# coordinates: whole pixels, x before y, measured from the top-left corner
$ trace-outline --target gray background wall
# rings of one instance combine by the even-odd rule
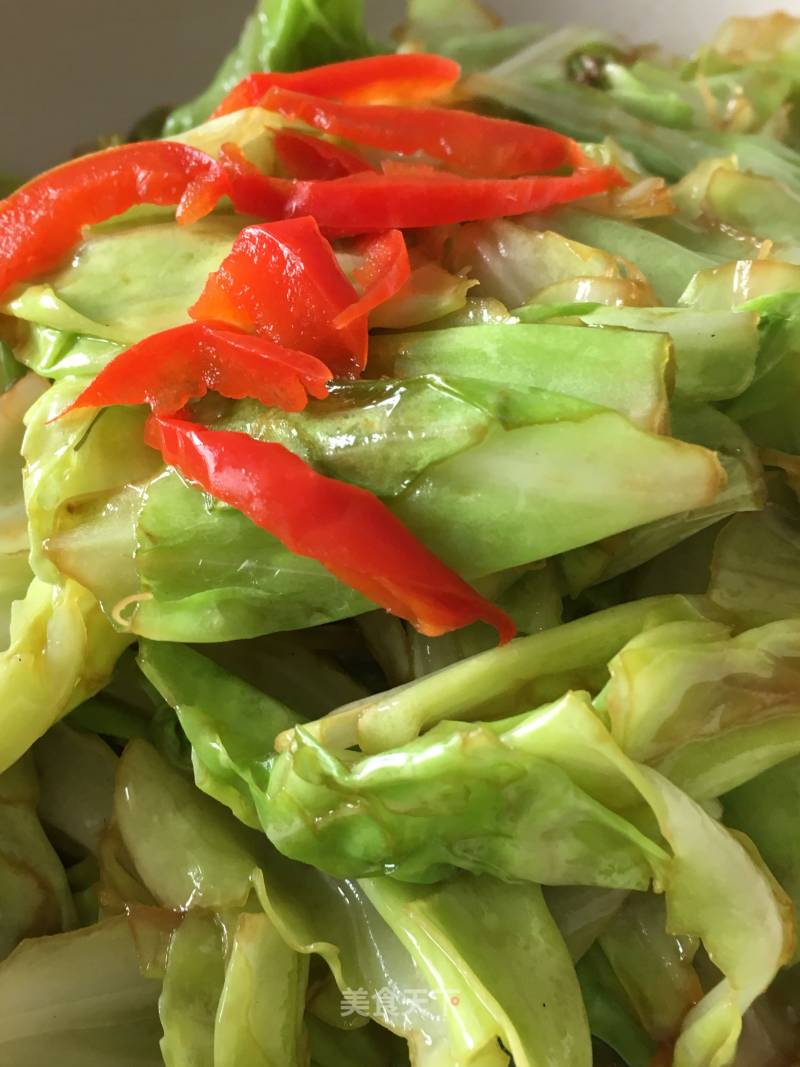
[[[239,25],[255,0],[0,0],[0,169],[26,174],[63,159],[75,145],[92,140],[98,133],[126,130],[134,120],[154,105],[182,100],[201,88],[236,37]],[[687,48],[727,13],[772,9],[781,0],[632,0],[494,0],[493,6],[509,19],[535,18],[601,24],[623,30],[636,40],[658,39],[675,48]],[[403,0],[365,0],[374,29],[384,32],[400,19]],[[784,0],[782,6],[800,15],[800,0]]]

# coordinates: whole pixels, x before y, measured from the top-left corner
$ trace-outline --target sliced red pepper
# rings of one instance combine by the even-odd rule
[[[390,230],[383,233],[362,238],[356,244],[356,251],[364,258],[354,272],[354,278],[362,290],[362,297],[340,313],[334,320],[334,327],[342,329],[360,317],[364,316],[397,293],[409,279],[411,271],[408,253],[403,235],[399,230]]]
[[[452,60],[435,54],[408,53],[383,55],[330,64],[293,73],[256,73],[247,76],[234,87],[211,114],[213,118],[247,107],[257,106],[272,87],[282,87],[326,97],[360,103],[379,102],[415,103],[436,98],[447,92],[460,77],[460,66]]]
[[[221,194],[224,176],[217,162],[202,151],[180,142],[143,142],[115,147],[70,161],[30,181],[0,203],[0,294],[12,285],[40,274],[56,266],[81,239],[83,228],[103,221],[139,204],[177,205],[186,207],[181,221],[187,221],[211,210]]]
[[[66,410],[122,404],[148,404],[156,414],[175,414],[191,400],[201,398],[210,388],[230,399],[252,397],[267,405],[280,407],[288,411],[300,411],[306,406],[308,394],[321,399],[327,396],[326,384],[332,377],[331,371],[314,356],[283,347],[267,339],[208,324],[191,323],[151,335],[124,351],[108,364]]]
[[[544,176],[510,179],[472,179],[423,167],[399,164],[386,173],[367,172],[329,181],[291,181],[266,177],[251,167],[245,174],[231,174],[229,194],[238,210],[256,215],[293,217],[312,216],[326,233],[333,236],[353,235],[392,229],[422,228],[536,212],[603,192],[627,183],[615,167],[600,167],[577,171],[566,177]]]
[[[264,335],[280,345],[310,353],[321,359],[339,376],[357,376],[366,364],[367,328],[366,318],[354,321],[344,329],[337,329],[332,323],[339,313],[358,300],[358,294],[339,266],[331,247],[312,218],[298,218],[244,228],[217,271],[210,275],[202,294],[190,310],[192,319],[226,323]]]
[[[404,107],[348,104],[276,87],[265,96],[261,106],[292,120],[300,120],[319,130],[355,143],[408,155],[423,153],[431,159],[439,160],[459,173],[486,178],[506,178],[586,165],[585,157],[576,141],[549,129],[503,119],[492,118],[460,110],[432,107]]]
[[[274,145],[278,158],[291,178],[307,180],[314,179],[333,179],[373,169],[366,161],[354,153],[317,137],[288,130],[276,131]]]
[[[413,623],[423,633],[433,637],[481,619],[495,627],[504,643],[514,635],[514,624],[508,616],[476,592],[423,545],[378,498],[363,489],[323,476],[279,443],[260,442],[243,433],[210,430],[184,420],[153,416],[147,422],[146,441],[161,452],[166,462],[220,500],[232,505],[299,555],[316,559],[332,574],[379,605]]]
[[[183,227],[201,219],[213,211],[219,201],[227,192],[229,180],[226,172],[221,164],[215,163],[214,167],[194,177],[187,186],[176,211],[176,222]]]
[[[228,195],[232,201],[236,210],[242,214],[258,216],[264,219],[279,219],[283,217],[290,182],[282,179],[268,178],[253,164],[247,160],[241,148],[234,143],[222,144],[219,156],[224,176],[224,189],[213,176],[209,178],[206,189],[200,195]]]

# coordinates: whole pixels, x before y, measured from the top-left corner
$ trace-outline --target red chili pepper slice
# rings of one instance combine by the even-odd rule
[[[544,176],[510,179],[472,179],[423,167],[399,164],[386,173],[367,172],[329,181],[291,181],[266,177],[249,165],[247,171],[229,172],[229,195],[239,211],[269,217],[312,216],[326,233],[333,236],[343,236],[395,229],[422,228],[536,212],[603,192],[627,183],[615,167],[600,167],[577,171],[566,177]]]
[[[245,157],[241,148],[234,143],[222,144],[219,155],[220,163],[223,173],[223,186],[213,176],[208,179],[207,188],[198,192],[202,196],[229,196],[238,212],[247,215],[276,220],[282,218],[287,197],[286,191],[292,184],[284,179],[269,178]]]
[[[306,406],[308,394],[321,399],[327,396],[326,384],[332,377],[331,371],[319,360],[308,354],[283,347],[265,338],[195,322],[157,333],[130,347],[108,364],[66,410],[122,404],[148,404],[155,413],[167,415],[180,411],[190,400],[203,397],[210,388],[231,399],[252,397],[267,405],[279,407],[287,411],[300,411]]]
[[[346,236],[391,229],[426,228],[539,211],[628,185],[621,172],[612,166],[581,169],[568,176],[536,176],[511,179],[472,179],[424,166],[390,161],[383,163],[383,172],[368,171],[329,181],[294,181],[266,176],[245,158],[237,145],[224,145],[220,156],[227,183],[225,191],[239,212],[269,218],[313,216],[329,236]]]
[[[342,329],[360,317],[364,316],[397,293],[409,279],[411,271],[408,253],[403,235],[399,230],[390,230],[384,233],[362,238],[356,243],[356,251],[363,256],[362,262],[354,272],[354,279],[363,290],[361,298],[344,310],[334,320],[334,327]]]
[[[299,555],[314,558],[339,579],[393,613],[409,620],[423,633],[433,637],[481,619],[496,628],[503,643],[515,635],[512,619],[474,590],[424,546],[377,497],[360,488],[323,476],[280,444],[257,441],[243,433],[210,430],[184,420],[153,416],[146,423],[146,441],[161,452],[166,462],[220,500],[232,505]]]
[[[367,162],[354,153],[317,137],[288,130],[281,130],[276,132],[274,139],[274,147],[280,161],[290,177],[303,180],[320,179],[329,180],[373,169]]]
[[[212,113],[212,118],[246,107],[257,106],[271,87],[282,87],[351,102],[382,102],[415,103],[441,96],[451,88],[460,76],[460,66],[452,60],[434,54],[408,53],[383,55],[330,64],[293,73],[257,73],[249,75],[237,84]]]
[[[460,110],[432,107],[405,107],[349,104],[276,87],[265,96],[261,106],[292,120],[300,120],[319,130],[355,143],[409,155],[422,152],[430,158],[440,160],[455,171],[472,176],[503,178],[534,174],[567,166],[573,167],[586,166],[585,157],[576,141],[549,129],[498,118],[492,118]]]
[[[367,324],[364,318],[351,322],[345,329],[336,329],[333,320],[360,297],[339,266],[331,247],[312,218],[297,218],[247,227],[241,231],[230,252],[216,272],[210,275],[202,294],[190,310],[192,319],[226,323],[266,336],[276,343],[316,355],[339,376],[357,376],[366,364],[367,342]]]
[[[177,142],[159,141],[119,146],[73,160],[45,173],[29,182],[0,203],[0,294],[12,285],[40,274],[56,266],[81,239],[83,228],[101,222],[138,204],[179,205],[178,220],[186,222],[210,211],[223,191],[224,174],[216,161],[198,149]]]

